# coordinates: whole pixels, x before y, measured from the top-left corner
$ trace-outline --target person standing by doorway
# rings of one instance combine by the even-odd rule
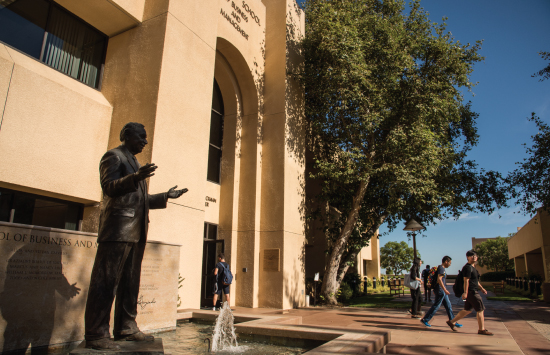
[[[225,270],[229,271],[229,264],[225,260],[225,255],[221,252],[218,256],[218,262],[214,270],[214,274],[216,278],[217,287],[215,293],[213,297],[213,310],[216,310],[216,306],[219,296],[222,302],[222,308],[223,306],[223,300],[222,291],[224,295],[225,293],[226,301],[230,306],[230,284],[225,284],[223,278],[224,273],[225,275]]]
[[[447,322],[450,328],[455,331],[453,323],[463,318],[470,313],[475,308],[478,324],[478,334],[483,335],[494,335],[486,329],[484,325],[484,312],[485,308],[478,290],[481,290],[485,295],[487,292],[479,282],[479,272],[474,268],[475,263],[478,259],[477,253],[473,250],[469,250],[466,255],[468,263],[464,265],[462,271],[464,282],[464,290],[461,298],[464,300],[464,310],[460,311],[455,318]]]
[[[428,286],[427,281],[429,274],[430,269],[430,265],[426,265],[426,267],[422,272],[421,276],[422,276],[424,291],[424,301],[427,302],[431,302],[431,290]]]
[[[442,264],[438,266],[437,271],[435,275],[436,279],[431,281],[435,284],[434,293],[435,297],[433,305],[431,307],[425,315],[420,321],[424,325],[427,327],[432,327],[429,323],[439,308],[443,304],[446,310],[449,320],[453,320],[454,316],[451,303],[448,296],[450,293],[446,288],[446,269],[451,266],[452,259],[448,256],[444,256],[442,259]],[[457,323],[455,325],[453,322],[453,326],[458,327],[462,327],[462,325]]]

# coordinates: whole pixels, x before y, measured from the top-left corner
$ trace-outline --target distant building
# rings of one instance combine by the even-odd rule
[[[550,214],[542,209],[537,210],[537,214],[512,237],[508,241],[508,248],[509,258],[514,260],[516,276],[523,276],[526,274],[538,274],[546,281],[550,280]]]

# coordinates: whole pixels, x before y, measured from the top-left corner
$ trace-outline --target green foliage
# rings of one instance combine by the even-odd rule
[[[534,77],[542,77],[538,80],[543,81],[547,79],[550,79],[550,65],[549,63],[546,67],[531,76]],[[550,61],[550,52],[546,52],[542,51],[538,53],[544,60],[546,60]]]
[[[373,284],[373,282],[371,278],[367,278],[367,288],[372,288]],[[366,290],[365,291],[366,293]]]
[[[357,296],[362,293],[363,286],[363,282],[361,278],[361,275],[356,273],[348,273],[343,277],[343,282],[346,282],[351,288],[353,292],[353,296]]]
[[[305,88],[308,148],[313,155],[310,177],[321,183],[321,192],[315,199],[324,203],[314,216],[322,221],[328,241],[330,258],[326,270],[330,286],[337,284],[337,273],[347,267],[359,249],[367,245],[382,224],[387,222],[390,232],[400,222],[414,216],[426,226],[448,217],[458,217],[465,211],[493,212],[495,205],[505,205],[505,195],[500,185],[499,173],[479,171],[475,163],[466,159],[466,154],[478,141],[475,121],[478,115],[471,111],[470,103],[463,102],[463,89],[470,90],[474,85],[469,78],[475,64],[483,59],[478,53],[482,43],[463,44],[455,40],[444,24],[438,25],[430,22],[419,1],[412,1],[409,14],[404,14],[405,4],[403,0],[305,0],[306,34],[302,44],[305,61],[302,72],[296,73]]]
[[[413,261],[414,259],[413,248],[408,246],[406,242],[403,241],[399,242],[387,242],[384,246],[380,248],[381,267],[385,268],[387,273],[392,273],[396,275],[401,275],[403,271],[408,272],[412,266]],[[420,254],[417,249],[417,256],[421,258]]]
[[[506,278],[510,278],[515,277],[515,271],[496,271],[492,272],[487,272],[480,276],[480,281],[492,281],[496,282],[504,280],[506,280]]]
[[[389,289],[379,292],[375,294],[371,293],[371,290],[369,290],[369,294],[350,300],[349,306],[353,307],[372,308],[394,308],[409,309],[412,303],[408,302],[403,302],[395,301],[393,296],[389,295]]]
[[[353,295],[353,291],[351,287],[347,282],[343,281],[340,283],[339,296],[338,298],[340,302],[347,302],[351,299]]]
[[[521,162],[515,163],[520,166],[508,175],[507,180],[512,189],[512,194],[517,200],[523,213],[533,215],[537,213],[537,209],[542,206],[547,209],[550,207],[550,186],[549,182],[550,170],[550,126],[543,121],[533,113],[529,120],[534,122],[538,129],[537,134],[532,136],[532,146],[529,147],[525,144],[528,157]]]
[[[489,239],[475,246],[474,248],[478,255],[478,264],[494,271],[499,271],[514,270],[514,261],[509,259],[508,250],[507,238],[498,237],[494,239]]]

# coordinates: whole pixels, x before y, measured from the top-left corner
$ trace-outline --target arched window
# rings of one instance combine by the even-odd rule
[[[223,128],[223,121],[224,107],[221,92],[217,83],[214,79],[212,102],[211,119],[210,133],[209,148],[208,163],[207,180],[216,183],[220,183],[220,176],[222,152]]]

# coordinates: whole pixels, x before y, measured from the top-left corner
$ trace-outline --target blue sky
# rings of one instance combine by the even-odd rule
[[[421,6],[428,11],[431,22],[442,23],[442,17],[447,17],[447,30],[462,43],[473,43],[477,40],[483,40],[481,53],[486,61],[476,64],[471,80],[479,83],[473,90],[474,96],[467,94],[465,98],[472,101],[473,110],[479,114],[477,125],[480,138],[478,145],[471,151],[469,157],[486,170],[495,170],[505,174],[515,168],[515,163],[526,157],[525,148],[522,143],[531,143],[531,135],[536,134],[536,127],[526,119],[534,112],[545,122],[550,123],[550,79],[542,82],[530,76],[549,64],[538,55],[539,51],[550,51],[550,0],[531,0],[523,2],[507,0],[494,1],[484,0],[421,0]],[[511,208],[501,210],[492,215],[476,214],[465,214],[458,220],[445,220],[435,226],[430,226],[425,232],[425,237],[417,237],[417,247],[425,263],[437,266],[444,255],[452,256],[453,264],[448,272],[454,274],[466,262],[465,253],[471,246],[471,237],[481,238],[506,236],[525,224],[530,218],[517,213],[518,209],[511,200]],[[380,246],[390,241],[406,241],[412,246],[404,231],[398,230],[380,237]],[[387,228],[381,227],[380,233],[387,232]]]

